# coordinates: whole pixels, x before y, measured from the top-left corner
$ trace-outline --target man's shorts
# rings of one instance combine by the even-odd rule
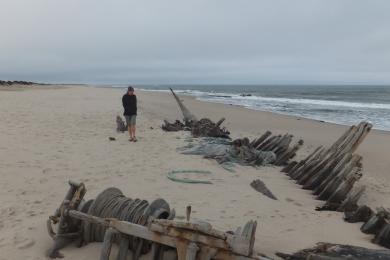
[[[128,126],[131,125],[131,126],[135,126],[136,124],[136,115],[133,115],[129,116],[125,115],[126,122]]]

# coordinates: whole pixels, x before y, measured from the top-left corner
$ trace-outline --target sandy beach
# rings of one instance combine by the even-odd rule
[[[184,218],[186,205],[192,205],[193,217],[209,221],[214,227],[226,231],[235,229],[251,219],[258,220],[255,250],[273,257],[276,251],[289,252],[312,246],[317,242],[330,242],[376,248],[380,247],[370,242],[371,236],[360,233],[360,223],[350,224],[343,221],[342,213],[313,210],[324,202],[314,200],[309,191],[304,191],[280,171],[280,167],[264,167],[256,169],[251,167],[237,166],[234,173],[224,170],[217,162],[197,156],[180,154],[176,149],[186,145],[187,132],[166,133],[160,129],[163,120],[181,119],[180,112],[170,93],[138,91],[139,113],[137,120],[138,143],[129,143],[127,134],[116,132],[115,116],[122,115],[121,97],[124,93],[123,89],[101,88],[82,86],[54,86],[37,89],[31,87],[18,91],[0,90],[0,198],[0,259],[46,259],[45,252],[53,243],[46,230],[46,221],[62,201],[68,188],[67,180],[83,181],[88,189],[86,198],[93,198],[107,187],[117,187],[130,197],[151,200],[162,197],[175,209],[179,218]],[[233,137],[257,137],[267,130],[283,134],[287,132],[305,141],[304,148],[300,150],[298,157],[303,157],[320,145],[330,145],[346,130],[346,126],[251,110],[241,107],[202,102],[190,97],[182,97],[186,105],[200,117],[206,116],[214,120],[226,117],[225,125],[231,132]],[[374,208],[378,206],[390,207],[390,162],[388,158],[390,151],[390,132],[372,130],[357,152],[363,156],[364,175],[359,184],[368,186],[361,202]],[[214,184],[186,184],[173,182],[166,177],[167,172],[177,169],[199,169],[212,171],[209,179]],[[98,259],[100,244],[96,243],[80,248],[70,246],[63,250],[66,259],[78,259],[89,260]],[[250,188],[249,183],[259,177],[276,196],[278,200],[272,200]],[[115,137],[117,141],[108,141],[109,136]]]

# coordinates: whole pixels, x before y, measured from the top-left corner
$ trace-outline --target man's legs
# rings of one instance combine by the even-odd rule
[[[130,141],[131,140],[133,139],[132,134],[132,127],[131,120],[131,116],[125,115],[126,122],[128,130],[128,131],[130,137]]]
[[[136,130],[136,126],[135,125],[131,125],[131,135],[133,140],[137,140],[136,139],[135,135],[136,136],[135,134]]]
[[[135,136],[136,130],[136,115],[133,115],[131,118],[131,125],[130,123],[131,127],[132,137],[133,141],[137,141],[136,138],[136,134]]]
[[[136,141],[135,132],[136,119],[136,115],[131,115],[133,116],[126,116],[125,115],[128,128],[129,135],[130,137],[130,141]]]
[[[130,125],[128,125],[128,130],[130,138],[131,139],[133,139],[132,132],[132,126]]]

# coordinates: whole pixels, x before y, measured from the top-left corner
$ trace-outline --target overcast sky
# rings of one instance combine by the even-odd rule
[[[0,79],[17,80],[17,79],[49,82],[119,83],[148,84],[197,83],[263,84],[316,83],[326,84],[349,83],[390,84],[390,0],[284,0],[233,0],[137,0],[0,0]]]

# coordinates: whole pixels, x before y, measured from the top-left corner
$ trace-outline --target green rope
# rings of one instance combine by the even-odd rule
[[[174,170],[167,173],[167,178],[173,181],[178,182],[186,183],[190,183],[195,184],[193,183],[208,184],[212,184],[212,182],[210,181],[201,180],[197,180],[185,178],[180,178],[176,177],[176,174],[185,173],[192,173],[207,174],[211,174],[211,172],[210,171],[200,170]]]

